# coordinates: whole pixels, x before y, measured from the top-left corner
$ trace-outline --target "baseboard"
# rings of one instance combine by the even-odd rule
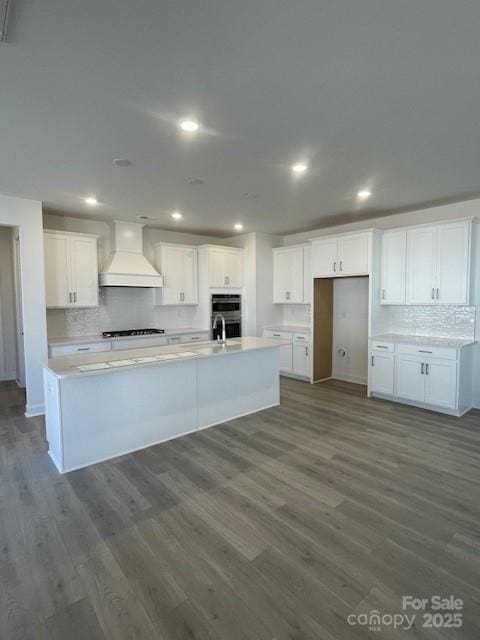
[[[336,375],[332,375],[332,379],[347,382],[364,386],[367,386],[367,380],[363,378],[357,377],[341,377]]]
[[[45,414],[45,410],[43,402],[42,404],[32,405],[27,405],[25,413],[25,417],[29,418],[32,417],[43,415]]]
[[[452,416],[453,417],[461,417],[473,408],[473,406],[459,410],[453,410],[423,403],[413,401],[393,396],[372,392],[371,397],[389,401],[390,402],[409,406],[434,412]]]
[[[15,381],[16,377],[16,373],[14,372],[10,372],[12,373],[6,373],[0,377],[0,381],[3,382],[11,381]]]

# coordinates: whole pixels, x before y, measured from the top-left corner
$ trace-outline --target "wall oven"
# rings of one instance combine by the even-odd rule
[[[242,312],[241,307],[241,295],[237,294],[211,294],[211,322],[213,325],[213,320],[217,314],[221,314],[225,318],[226,338],[232,338],[241,337],[241,316]],[[212,331],[212,339],[216,340],[217,336],[221,336],[222,329],[219,321],[216,326]]]

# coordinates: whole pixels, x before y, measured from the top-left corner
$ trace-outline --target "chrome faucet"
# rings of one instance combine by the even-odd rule
[[[217,335],[217,340],[222,343],[220,344],[226,345],[226,336],[225,319],[222,314],[216,314],[213,321],[212,329],[216,329],[218,319],[220,318],[222,323],[222,337],[220,341],[220,335]]]

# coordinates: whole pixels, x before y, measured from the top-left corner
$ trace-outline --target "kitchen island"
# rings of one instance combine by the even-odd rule
[[[106,460],[279,404],[279,341],[266,338],[245,337],[227,341],[226,345],[210,342],[195,345],[169,346],[125,350],[120,353],[100,353],[51,359],[44,365],[44,377],[47,439],[49,444],[49,454],[58,470],[63,473]]]

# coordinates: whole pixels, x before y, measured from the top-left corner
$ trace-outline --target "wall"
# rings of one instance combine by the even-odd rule
[[[15,303],[13,259],[13,229],[8,227],[0,227],[0,380],[11,380],[16,378],[16,335],[15,312]]]
[[[368,290],[369,286],[368,277],[360,278],[342,278],[334,280],[333,326],[332,377],[362,384],[367,384],[368,342]],[[339,353],[340,348],[345,351],[345,357]]]
[[[20,239],[20,253],[22,288],[22,300],[24,331],[26,392],[27,396],[26,416],[43,413],[44,408],[43,395],[43,375],[42,364],[47,356],[47,338],[46,325],[43,244],[42,211],[40,202],[4,196],[0,196],[0,225],[18,227]]]

